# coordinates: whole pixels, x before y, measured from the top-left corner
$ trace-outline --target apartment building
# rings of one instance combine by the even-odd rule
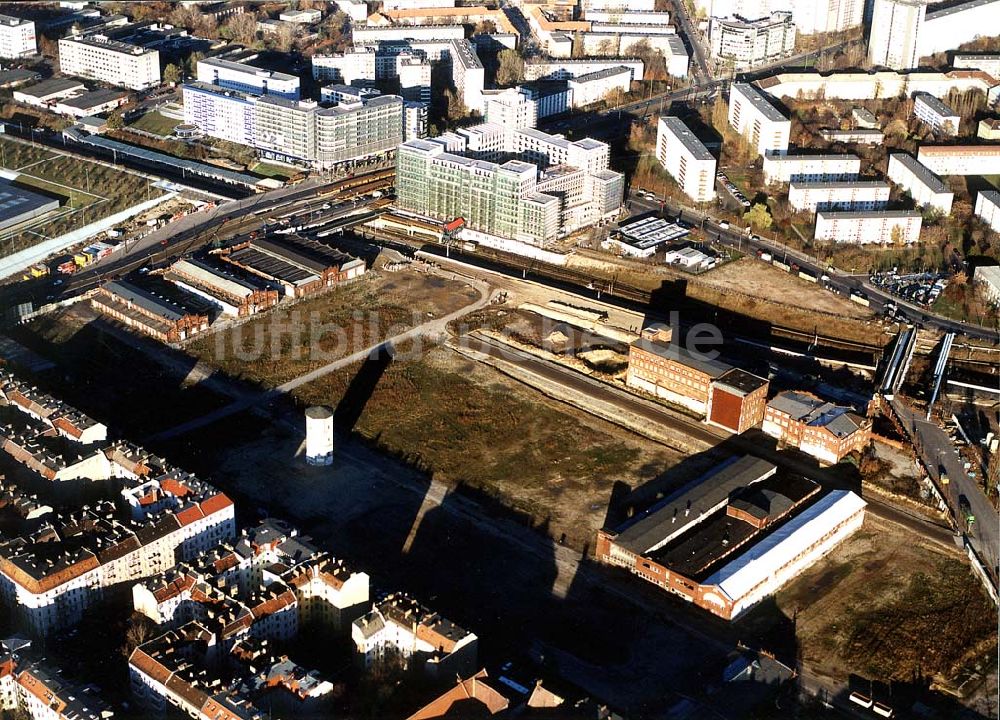
[[[914,97],[914,114],[918,119],[931,127],[934,131],[943,135],[958,136],[961,118],[954,110],[937,98],[927,93],[917,93]]]
[[[32,720],[108,720],[114,717],[114,712],[98,695],[94,685],[82,686],[67,682],[58,671],[42,661],[32,662],[13,653],[2,653],[0,657],[0,710],[18,717],[26,717]]]
[[[575,77],[568,80],[567,84],[572,94],[572,108],[584,107],[604,100],[621,98],[631,89],[632,70],[624,66],[620,66]]]
[[[236,61],[219,58],[207,58],[197,61],[196,81],[230,90],[234,90],[251,95],[271,95],[297,101],[300,97],[300,82],[298,77],[289,74],[267,70],[255,66],[249,63],[257,56],[252,56],[243,61]]]
[[[0,396],[6,405],[17,409],[34,419],[40,422],[60,436],[83,445],[105,441],[107,437],[107,427],[62,401],[17,378],[12,373],[0,373]]]
[[[398,10],[413,9],[436,8],[448,8],[455,7],[455,0],[384,0],[382,7],[385,10]]]
[[[788,183],[792,181],[825,181],[854,179],[860,172],[861,162],[858,157],[850,154],[829,154],[823,155],[803,154],[801,155],[765,155],[763,159],[763,172],[765,183]]]
[[[696,202],[709,202],[715,198],[716,159],[679,118],[670,116],[660,118],[658,124],[656,157],[668,174],[673,177],[686,195]]]
[[[918,241],[922,224],[922,213],[914,210],[880,210],[878,211],[821,211],[817,213],[814,239],[838,243],[867,244],[875,243],[896,245],[911,244]]]
[[[762,421],[769,381],[715,359],[710,359],[677,344],[671,344],[672,332],[668,327],[655,324],[642,330],[641,337],[630,345],[626,384],[703,415],[708,423],[739,433],[757,425]]]
[[[437,41],[442,40],[453,40],[462,41],[465,37],[464,27],[460,24],[439,24],[431,25],[366,26],[362,27],[356,25],[352,30],[352,37],[355,45],[396,41],[421,40]]]
[[[931,4],[928,0],[874,0],[873,4],[868,58],[871,64],[897,69],[916,68],[921,57],[956,48],[980,35],[982,27],[1000,27],[1000,0],[968,0],[960,4],[946,3]]]
[[[960,52],[952,54],[952,67],[959,69],[971,69],[980,70],[987,73],[992,76],[1000,78],[1000,54],[990,53],[968,53]]]
[[[401,57],[397,73],[400,85],[400,93],[404,100],[419,102],[430,103],[432,94],[431,79],[431,64],[423,58],[415,57]]]
[[[105,36],[96,34],[87,36],[73,36],[59,40],[59,64],[61,73],[95,80],[135,90],[143,90],[161,83],[159,52],[154,49],[147,49],[134,45],[110,40]]]
[[[956,175],[1000,175],[1000,144],[993,145],[921,146],[918,151],[917,160],[931,171],[941,176]]]
[[[360,81],[376,81],[376,48],[372,46],[357,46],[340,53],[323,55],[319,54],[313,55],[310,60],[313,78],[322,84],[337,83],[352,85]]]
[[[977,137],[985,140],[989,140],[993,141],[1000,140],[1000,119],[994,118],[987,118],[979,121],[977,127]]]
[[[736,69],[746,69],[766,63],[775,61],[792,53],[795,47],[796,29],[791,12],[775,12],[769,16],[751,20],[741,16],[723,17],[714,16],[710,19],[709,38],[712,59],[732,64]]]
[[[890,184],[884,181],[872,180],[855,180],[857,181],[808,182],[792,181],[789,186],[788,196],[789,204],[797,211],[862,210],[875,210],[885,207],[890,197]]]
[[[424,138],[428,135],[429,111],[429,103],[413,102],[408,101],[404,102],[403,117],[403,139],[404,141],[416,138]]]
[[[1000,307],[1000,266],[977,266],[974,272],[974,282],[982,291],[987,301],[995,307]],[[1000,214],[1000,198],[991,198],[989,202],[991,206],[990,210],[995,224],[1000,225],[998,218]]]
[[[37,51],[37,47],[34,22],[32,21],[6,15],[0,15],[0,58],[17,59],[34,55]]]
[[[1000,232],[1000,192],[992,190],[978,192],[976,199],[974,214],[990,227],[990,229],[996,232]]]
[[[374,605],[370,612],[353,623],[351,632],[358,654],[367,669],[380,658],[390,653],[396,653],[407,666],[418,668],[431,677],[443,680],[470,674],[476,670],[478,643],[476,635],[456,625],[439,614],[428,609],[406,594],[394,593]]]
[[[909,194],[917,205],[926,208],[933,208],[945,216],[950,213],[955,194],[949,189],[941,179],[915,158],[905,153],[891,153],[888,158],[887,177]]]
[[[761,156],[771,153],[786,153],[790,142],[791,122],[769,100],[764,94],[748,83],[732,83],[730,90],[728,117],[729,125],[746,138]]]
[[[633,72],[631,80],[643,80],[644,64],[642,60],[631,58],[614,58],[612,59],[581,59],[547,60],[530,59],[526,60],[524,74],[526,81],[549,80],[566,80],[574,77],[621,66],[629,67]]]
[[[839,143],[859,145],[883,145],[885,137],[883,131],[876,129],[856,128],[851,130],[828,129],[822,129],[818,132],[822,138],[832,143]]]
[[[127,281],[119,280],[105,282],[91,299],[91,305],[95,310],[112,318],[137,331],[168,343],[179,342],[206,330],[210,324],[207,315],[191,310],[165,298],[156,295]]]
[[[836,464],[853,451],[861,452],[871,441],[871,421],[855,413],[849,408],[832,404],[808,393],[793,391],[785,391],[774,397],[767,405],[762,426],[763,432],[777,439],[781,445],[794,447],[826,464]]]
[[[774,12],[791,12],[793,21],[799,34],[807,34],[839,32],[861,25],[864,18],[865,0],[813,0],[806,2],[795,0],[695,0],[695,9],[706,17],[726,17],[736,15],[752,18],[764,17]]]
[[[946,97],[953,91],[960,93],[972,91],[982,92],[989,99],[995,99],[999,91],[1000,82],[992,76],[977,70],[953,70],[945,72],[937,72],[922,69],[914,71],[838,72],[823,73],[813,72],[783,72],[757,81],[757,86],[774,97],[840,100],[852,101],[895,98],[903,95],[910,96],[918,92],[926,92],[938,98]]]
[[[485,96],[485,122],[498,124],[505,127],[514,129],[527,127],[532,128],[537,125],[538,113],[538,102],[529,89],[519,87],[495,91],[486,91]]]

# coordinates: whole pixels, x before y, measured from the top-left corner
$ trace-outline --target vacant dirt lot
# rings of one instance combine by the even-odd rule
[[[879,681],[919,682],[930,681],[947,686],[969,666],[996,651],[996,610],[968,566],[958,554],[950,554],[897,525],[889,524],[869,514],[863,528],[828,556],[777,594],[775,607],[786,619],[793,618],[798,652],[805,666],[816,675],[845,683],[852,675]],[[753,613],[749,619],[751,627],[775,612],[771,609]]]
[[[568,541],[580,546],[593,541],[595,531],[601,526],[615,480],[636,485],[655,477],[680,460],[672,451],[645,442],[625,431],[541,396],[489,367],[465,359],[448,349],[438,349],[418,359],[393,363],[381,373],[353,368],[332,374],[296,391],[301,401],[338,406],[338,417],[380,448],[427,471],[437,481],[483,493],[547,526],[556,539],[565,533]]]
[[[478,296],[475,290],[464,282],[412,270],[394,272],[374,271],[364,278],[315,297],[275,309],[247,322],[228,329],[202,336],[186,346],[188,352],[231,376],[273,387],[339,358],[363,349],[434,317],[445,315],[475,301]]]

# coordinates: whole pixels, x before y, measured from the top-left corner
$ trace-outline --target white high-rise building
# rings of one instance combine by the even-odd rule
[[[300,82],[298,77],[284,73],[271,71],[257,67],[246,62],[238,62],[217,58],[206,58],[197,62],[197,80],[224,88],[255,95],[272,95],[292,100],[298,100],[300,96]]]
[[[774,12],[783,11],[791,12],[798,32],[804,34],[839,32],[863,24],[865,0],[695,0],[696,11],[705,18],[716,17],[739,16],[753,18],[766,16]]]
[[[511,128],[535,127],[537,123],[537,102],[529,90],[517,88],[510,88],[500,91],[488,91],[485,95],[485,121]]]
[[[403,137],[404,141],[416,138],[426,138],[428,131],[428,127],[429,105],[426,103],[408,101],[404,103],[404,120]]]
[[[953,109],[937,98],[927,93],[917,93],[914,97],[914,114],[918,119],[927,124],[935,131],[944,135],[957,136],[959,132],[961,118]]]
[[[861,161],[859,157],[849,154],[795,155],[775,155],[763,156],[763,172],[765,183],[787,183],[793,181],[845,180],[855,178],[860,172]]]
[[[35,26],[33,21],[5,15],[0,15],[0,58],[19,58],[31,56],[37,52]]]
[[[995,29],[1000,27],[1000,0],[972,0],[956,5],[941,2],[942,8],[930,4],[930,0],[873,0],[868,59],[871,64],[899,70],[917,67],[920,58],[955,48],[980,36],[995,34]]]
[[[995,232],[1000,232],[1000,192],[993,190],[988,191],[981,191],[977,195],[974,213]]]
[[[65,37],[59,41],[59,61],[61,73],[97,80],[113,85],[126,87],[135,90],[141,90],[158,85],[161,81],[159,55],[158,51],[111,40],[101,35]]]
[[[326,83],[334,82],[349,85],[354,84],[358,81],[374,81],[376,77],[376,51],[374,47],[366,46],[350,49],[342,53],[326,55],[314,55],[311,59],[312,74],[314,79]]]
[[[221,91],[217,86],[196,82],[183,85],[182,91],[184,110],[184,123],[197,126],[206,135],[239,144],[255,146],[254,125],[254,102],[252,97],[236,91]]]
[[[708,202],[715,199],[716,159],[678,117],[669,116],[659,118],[656,151],[656,157],[664,168],[676,181],[686,195],[696,202]]]
[[[877,210],[885,207],[890,197],[890,184],[884,181],[874,180],[860,180],[856,181],[844,181],[792,182],[789,186],[788,198],[790,206],[797,211],[828,211],[837,209],[850,210]]]
[[[761,155],[787,152],[790,141],[791,122],[755,87],[746,83],[733,83],[730,92],[728,119],[730,125],[741,135],[747,137],[751,145]]]
[[[792,21],[792,14],[788,12],[775,12],[768,16],[751,20],[741,16],[721,17],[713,17],[710,22],[709,36],[712,58],[731,63],[738,69],[751,67],[776,60],[792,53],[795,47],[796,27]]]
[[[918,161],[931,171],[941,176],[956,175],[1000,175],[1000,143],[991,145],[933,146],[923,145],[918,150]]]

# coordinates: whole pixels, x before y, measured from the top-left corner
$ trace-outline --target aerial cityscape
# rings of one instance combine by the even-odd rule
[[[29,0],[0,6],[0,720],[395,718],[547,718],[554,720],[1000,719],[1000,0]]]

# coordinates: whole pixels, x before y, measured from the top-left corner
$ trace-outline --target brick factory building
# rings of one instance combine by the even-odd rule
[[[220,257],[252,274],[279,285],[286,297],[300,298],[363,275],[365,271],[364,261],[316,241],[286,235],[279,240],[253,239],[227,249]]]
[[[126,281],[108,281],[101,286],[91,300],[94,309],[119,321],[131,328],[165,342],[176,342],[184,340],[207,329],[209,325],[208,315],[195,312]]]
[[[617,530],[598,531],[596,557],[604,563],[623,568],[723,618],[731,620],[772,593],[822,557],[863,523],[865,502],[848,491],[834,491],[813,502],[821,488],[806,478],[778,474],[774,464],[746,455],[668,497]]]
[[[204,298],[213,304],[221,308],[224,313],[239,317],[246,317],[274,306],[278,303],[279,295],[278,290],[267,288],[264,282],[255,283],[201,260],[195,259],[182,259],[173,264],[165,277],[183,289]]]
[[[767,405],[762,426],[763,432],[778,439],[779,443],[793,447],[826,463],[836,464],[854,450],[861,451],[870,442],[872,424],[870,420],[855,413],[849,408],[835,405],[808,393],[787,391],[775,396]]]
[[[631,344],[626,381],[629,386],[662,398],[703,415],[707,422],[740,433],[760,424],[763,420],[769,384],[767,380],[719,361],[702,357],[671,341],[673,331],[663,324],[654,324],[644,329],[640,338]]]

